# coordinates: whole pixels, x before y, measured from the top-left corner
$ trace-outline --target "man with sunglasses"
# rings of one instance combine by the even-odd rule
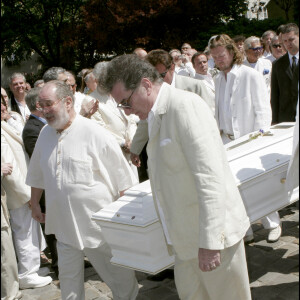
[[[175,71],[175,65],[171,56],[167,51],[161,49],[157,49],[149,52],[146,57],[146,61],[153,65],[159,73],[164,82],[176,88],[192,92],[198,94],[208,105],[213,112],[214,106],[214,97],[211,96],[204,83],[201,81],[190,77],[177,75]],[[148,138],[148,128],[147,121],[140,121],[136,132],[131,145],[131,157],[132,161],[136,166],[140,166],[140,160],[139,155],[147,142]]]
[[[165,83],[159,73],[151,64],[132,55],[122,55],[111,60],[99,80],[99,86],[113,97],[126,114],[137,114],[139,118],[148,120],[149,139],[147,149],[150,182],[159,217],[163,225],[166,241],[170,250],[175,254],[175,281],[180,299],[241,300],[250,300],[251,296],[243,241],[243,237],[249,225],[244,205],[231,172],[213,113],[199,95],[173,87]]]
[[[264,78],[267,86],[269,95],[270,95],[270,83],[271,79],[272,63],[267,59],[262,57],[263,49],[263,47],[261,43],[259,38],[255,36],[252,36],[247,38],[244,42],[244,46],[246,57],[246,58],[243,62],[243,64],[252,68],[253,68],[263,75]]]
[[[30,162],[26,182],[31,187],[31,197],[32,217],[39,222],[45,222],[45,230],[47,234],[55,234],[57,241],[57,245],[59,276],[62,299],[84,300],[84,256],[86,256],[102,279],[110,287],[114,299],[121,300],[134,300],[138,292],[138,285],[134,271],[115,266],[110,263],[111,256],[111,250],[102,236],[100,228],[91,218],[92,214],[119,198],[125,190],[137,183],[137,182],[114,137],[105,129],[100,126],[95,126],[94,122],[77,114],[74,109],[74,95],[66,83],[57,80],[46,83],[39,92],[39,108],[48,124],[42,130],[36,143]],[[45,189],[47,213],[46,219],[41,210],[39,203],[43,191]]]
[[[271,61],[272,63],[277,59],[286,54],[286,50],[285,49],[282,45],[280,41],[280,39],[278,35],[275,35],[271,41],[271,48],[272,55],[265,58]]]

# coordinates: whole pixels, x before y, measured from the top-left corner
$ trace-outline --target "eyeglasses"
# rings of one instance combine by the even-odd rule
[[[36,103],[40,106],[36,108],[38,111],[42,112],[46,109],[48,109],[48,110],[53,108],[57,103],[58,105],[58,102],[66,98],[61,98],[63,99],[59,99],[55,101],[47,101],[44,103],[42,103],[39,101]]]
[[[263,48],[263,46],[259,47],[253,48],[248,48],[254,51],[261,51]]]
[[[126,109],[130,109],[132,108],[130,104],[130,100],[132,96],[136,89],[134,89],[129,97],[130,98],[124,99],[119,103],[117,105],[118,108]]]
[[[276,48],[281,48],[283,47],[279,44],[273,44],[272,47],[278,49]]]

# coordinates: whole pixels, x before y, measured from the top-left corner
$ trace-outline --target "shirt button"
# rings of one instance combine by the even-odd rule
[[[59,154],[62,152],[59,150],[58,153]]]
[[[60,165],[60,162],[58,162],[57,165]]]

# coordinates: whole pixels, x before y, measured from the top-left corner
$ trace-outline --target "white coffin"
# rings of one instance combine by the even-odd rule
[[[248,135],[225,145],[229,163],[239,189],[251,222],[257,221],[264,216],[288,205],[299,199],[299,188],[295,189],[293,193],[289,196],[284,186],[288,165],[291,155],[294,123],[282,123],[271,128],[271,135],[259,136],[253,139]],[[101,227],[103,235],[111,248],[113,257],[111,261],[114,264],[152,274],[158,273],[174,264],[174,257],[168,253],[162,227],[160,223],[154,206],[150,184],[149,180],[127,190],[123,197],[91,216]]]
[[[155,209],[149,180],[130,188],[126,191],[124,196],[121,197],[116,201],[93,215],[92,219],[98,223],[107,242],[111,246],[113,256],[111,260],[113,264],[152,274],[158,273],[174,264],[174,256],[169,255],[166,244],[162,227],[160,223]]]
[[[280,209],[298,200],[299,198],[299,187],[289,194],[285,188],[285,182],[289,161],[291,157],[293,144],[293,133],[295,123],[282,123],[271,127],[270,132],[265,135],[257,136],[257,132],[251,134],[254,138],[249,138],[249,134],[225,145],[229,164],[244,202],[249,218],[252,223],[271,213]]]

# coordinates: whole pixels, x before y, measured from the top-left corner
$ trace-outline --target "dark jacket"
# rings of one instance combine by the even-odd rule
[[[272,118],[272,124],[283,122],[295,122],[296,110],[297,103],[298,99],[298,92],[299,70],[299,62],[297,65],[293,73],[292,71],[289,59],[288,52],[286,54],[273,62],[271,78],[271,96]]]

